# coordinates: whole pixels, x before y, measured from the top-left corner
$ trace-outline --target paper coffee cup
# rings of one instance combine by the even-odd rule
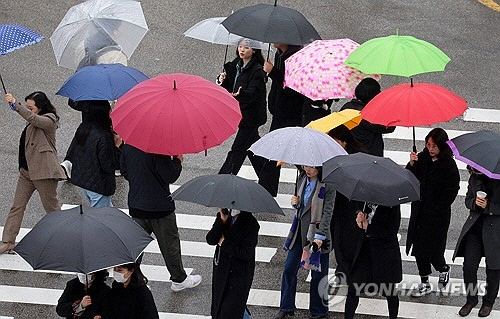
[[[476,195],[477,197],[477,198],[481,199],[485,199],[487,195],[488,194],[483,191],[477,191]]]

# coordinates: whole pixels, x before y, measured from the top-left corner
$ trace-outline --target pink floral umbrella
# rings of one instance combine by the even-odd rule
[[[367,77],[371,77],[379,80],[381,75],[367,75],[358,70],[343,65],[349,54],[357,48],[359,44],[350,39],[325,40],[316,40],[299,51],[286,60],[285,65],[285,86],[293,89],[313,100],[324,100],[338,98],[355,98],[354,91],[361,80]]]

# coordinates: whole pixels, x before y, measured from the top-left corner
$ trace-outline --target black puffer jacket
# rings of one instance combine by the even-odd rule
[[[289,88],[284,88],[285,64],[285,60],[302,48],[299,46],[292,46],[291,44],[285,52],[278,50],[275,56],[274,66],[272,70],[269,74],[269,76],[272,80],[272,84],[268,99],[268,104],[269,112],[275,117],[282,119],[296,119],[300,124],[302,120],[302,109],[304,102],[304,96],[297,92]]]
[[[231,93],[237,92],[239,87],[241,87],[240,94],[235,97],[239,102],[240,109],[242,114],[242,118],[238,127],[253,127],[263,125],[267,121],[266,102],[266,87],[264,79],[264,75],[263,66],[258,62],[256,58],[251,59],[246,66],[242,67],[242,59],[238,57],[234,60],[225,64],[224,67],[226,74],[226,79],[220,84]],[[241,72],[236,80],[236,85],[234,82],[237,71],[237,67],[241,68]]]
[[[82,147],[76,143],[76,138],[73,139],[67,153],[66,157],[72,164],[71,179],[71,183],[82,188],[107,196],[113,195],[116,189],[115,170],[119,169],[120,149],[115,147],[112,133],[108,132],[98,125],[93,123],[89,124],[83,123],[79,125],[92,125]]]

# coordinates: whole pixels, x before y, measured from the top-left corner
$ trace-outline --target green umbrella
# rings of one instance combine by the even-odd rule
[[[344,64],[368,74],[383,74],[409,77],[418,74],[430,72],[443,71],[446,65],[451,59],[437,47],[430,43],[411,36],[399,36],[396,31],[396,35],[371,39],[361,45],[350,54]]]

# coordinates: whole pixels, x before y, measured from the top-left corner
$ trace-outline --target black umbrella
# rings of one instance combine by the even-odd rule
[[[380,157],[362,153],[357,153],[350,155],[343,155],[337,156],[327,161],[323,165],[323,171],[324,181],[333,185],[334,188],[351,200],[366,202],[387,206],[393,206],[408,202],[415,201],[420,199],[420,184],[416,177],[409,171],[403,168],[388,158]]]
[[[284,215],[282,210],[267,190],[257,183],[231,174],[220,174],[218,175],[209,175],[197,177],[187,182],[171,194],[172,198],[176,200],[186,201],[196,203],[210,207],[216,207],[241,210],[257,213],[272,213]]]
[[[493,179],[500,179],[500,135],[494,132],[486,130],[482,130],[477,132],[464,134],[457,137],[447,142],[451,148],[455,156],[458,160],[462,161]]]
[[[275,43],[295,45],[301,45],[306,44],[321,38],[315,29],[301,13],[295,10],[277,5],[275,0],[275,5],[263,4],[259,4],[243,8],[236,11],[224,20],[221,24],[230,32],[245,37],[268,43]]]
[[[19,243],[14,250],[35,269],[85,273],[89,273],[119,265],[134,262],[153,239],[130,217],[116,208],[109,207],[101,208],[93,208],[81,205],[71,209],[52,212],[45,215],[35,226]]]

